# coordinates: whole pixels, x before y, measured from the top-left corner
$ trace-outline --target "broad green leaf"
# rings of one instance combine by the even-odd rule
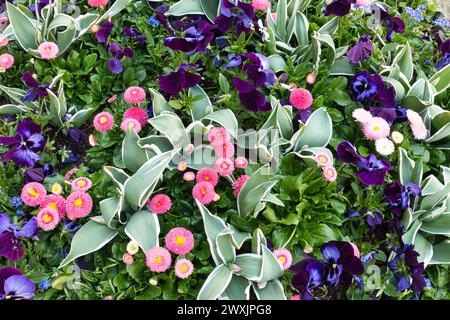
[[[221,265],[216,267],[208,277],[204,283],[197,297],[197,300],[215,300],[225,291],[229,284],[232,278],[233,274],[229,267],[226,265]]]
[[[443,68],[433,75],[430,79],[431,84],[434,86],[437,92],[436,95],[438,95],[446,91],[447,89],[450,85],[450,64],[449,64]]]
[[[57,44],[59,49],[59,53],[57,54],[61,55],[69,48],[73,41],[75,41],[76,37],[76,29],[74,24],[71,20],[71,22],[67,28],[63,31],[57,33]]]
[[[202,10],[210,21],[214,23],[214,19],[218,16],[219,6],[220,1],[212,0],[200,0],[200,2]]]
[[[232,300],[249,300],[250,298],[250,292],[251,282],[244,277],[235,275],[233,275],[231,280],[227,288],[223,294],[227,299]]]
[[[1,106],[0,107],[0,113],[1,115],[10,114],[16,114],[25,113],[31,109],[23,105],[5,104]]]
[[[235,227],[229,224],[228,223],[228,227],[233,231],[231,235],[232,240],[233,244],[236,249],[240,249],[246,240],[252,239],[249,233],[240,231]]]
[[[100,22],[116,15],[124,9],[127,4],[132,2],[132,0],[116,0],[103,15],[99,18],[98,22]]]
[[[404,243],[413,244],[417,234],[422,224],[423,223],[417,220],[416,220],[407,232],[403,234],[402,239]]]
[[[432,258],[433,254],[433,247],[431,243],[429,242],[419,233],[416,237],[414,243],[414,250],[420,254],[418,258],[419,263],[420,262],[424,262],[424,266],[426,267],[428,265]],[[422,227],[423,229],[423,224]]]
[[[130,219],[127,223],[125,228],[125,232],[130,239],[136,242],[139,246],[145,253],[149,250],[154,247],[159,246],[159,239],[160,228],[158,219],[157,215],[150,212],[150,211],[143,210],[137,212],[132,215]]]
[[[310,147],[325,147],[329,142],[331,138],[333,126],[331,118],[327,112],[325,108],[320,108],[313,112],[313,113],[302,128],[294,145],[294,151],[299,151],[302,147],[306,146]]]
[[[236,255],[236,251],[234,246],[233,245],[232,235],[233,231],[230,229],[224,229],[217,235],[216,240],[216,244],[217,252],[223,264],[228,264],[232,263],[235,259]]]
[[[222,110],[216,111],[212,113],[205,116],[203,120],[209,120],[217,123],[221,126],[227,129],[229,132],[233,137],[237,137],[238,127],[238,123],[236,118],[233,112],[229,109],[224,109]]]
[[[130,177],[126,172],[121,169],[110,166],[105,166],[104,165],[103,170],[119,188],[121,190],[123,190],[125,182]]]
[[[433,247],[433,256],[430,262],[430,264],[450,264],[450,240],[444,240],[438,244]]]
[[[153,114],[156,116],[160,115],[163,111],[173,111],[171,107],[169,105],[164,97],[157,91],[151,88],[149,88],[149,90],[152,96],[152,102]]]
[[[137,133],[133,129],[129,129],[124,138],[122,145],[122,159],[127,169],[134,173],[148,160],[147,153],[144,149],[139,146],[138,142],[140,138]]]
[[[38,21],[27,16],[24,12],[20,10],[12,4],[6,1],[6,6],[9,19],[12,28],[16,39],[25,51],[26,50],[31,49],[36,50],[38,46],[36,39],[36,35],[37,31],[40,27]]]
[[[420,209],[423,210],[429,210],[438,205],[444,200],[448,197],[448,195],[450,192],[450,183],[446,185],[442,189],[435,193],[434,194],[423,197],[420,205]]]
[[[288,20],[287,13],[287,0],[278,0],[276,13],[277,13],[276,29],[281,39],[285,40],[286,38],[286,25]]]
[[[335,16],[318,30],[319,33],[332,35],[338,30],[339,24],[339,17]]]
[[[414,71],[414,67],[411,49],[409,42],[406,42],[406,44],[402,46],[398,53],[395,57],[393,61],[392,66],[398,65],[398,66],[400,70],[406,77],[409,82],[412,79]]]
[[[443,214],[441,215],[437,218],[429,222],[423,222],[421,228],[424,231],[431,234],[444,235],[450,236],[450,213],[446,213],[448,214]]]
[[[282,265],[279,261],[267,247],[267,246],[263,244],[261,245],[262,253],[262,258],[261,273],[258,282],[263,282],[261,283],[267,282],[271,280],[277,279],[279,277],[283,274],[283,269]]]
[[[276,73],[284,70],[286,66],[286,63],[283,58],[278,54],[274,54],[268,57],[268,59],[270,64],[270,68]]]
[[[246,277],[249,281],[256,281],[260,278],[262,265],[262,256],[260,255],[249,253],[244,253],[246,254],[241,254],[237,256],[234,263],[241,269],[236,274]]]
[[[94,108],[89,108],[85,109],[82,109],[78,111],[70,118],[69,122],[73,124],[76,127],[78,127],[84,124],[91,115],[94,110]]]
[[[263,288],[259,288],[257,284],[253,283],[252,286],[258,300],[266,300],[270,301],[277,300],[287,300],[282,283],[278,280],[273,280],[275,281],[271,281],[267,282]]]
[[[102,213],[103,218],[107,226],[111,228],[113,227],[112,223],[115,216],[119,216],[121,209],[121,204],[119,199],[117,198],[109,198],[102,200],[99,204],[101,213]]]
[[[309,45],[309,24],[308,20],[304,14],[300,12],[296,12],[295,23],[295,35],[299,46],[304,45]],[[290,18],[293,19],[294,21],[294,18]]]
[[[395,100],[398,102],[400,102],[404,97],[406,93],[405,87],[403,86],[401,82],[396,79],[389,77],[383,76],[382,78],[384,81],[389,83],[394,88],[395,92]]]
[[[63,118],[66,112],[65,108],[61,105],[59,100],[57,96],[49,89],[47,89],[48,96],[50,101],[49,112],[52,118],[51,117],[52,122],[55,126],[60,127],[63,125]]]
[[[169,10],[164,14],[167,16],[175,16],[196,15],[201,15],[205,14],[201,5],[201,1],[195,0],[182,0],[177,2],[169,8]]]
[[[262,251],[262,245],[267,245],[267,241],[262,231],[258,228],[253,232],[252,241],[252,253],[259,255],[261,255]]]
[[[112,229],[105,225],[96,222],[91,220],[84,224],[73,237],[69,254],[66,257],[61,263],[58,268],[61,268],[68,264],[77,258],[93,252],[98,250],[108,243],[117,235],[117,231]]]
[[[189,88],[189,96],[196,101],[194,101],[191,106],[191,116],[194,121],[200,120],[209,114],[213,112],[212,104],[208,96],[204,90],[200,86],[196,85],[196,86]]]
[[[171,142],[174,147],[183,147],[189,143],[189,138],[187,134],[184,126],[182,122],[178,116],[174,113],[170,112],[164,112],[159,115],[149,119],[149,123],[157,130],[163,135],[167,137]]]
[[[214,168],[214,164],[216,160],[214,149],[212,145],[199,145],[194,148],[192,153],[184,160],[189,168],[196,169],[194,170],[199,170],[206,167]]]
[[[425,140],[426,142],[431,143],[436,142],[442,140],[448,140],[450,137],[450,122],[448,123],[447,123],[440,129],[435,133]]]
[[[411,181],[413,170],[414,172],[415,162],[411,159],[409,158],[406,150],[402,148],[399,148],[399,172],[400,182],[404,185],[412,181],[412,179]]]
[[[345,56],[336,59],[331,67],[330,71],[330,75],[335,76],[341,75],[348,76],[353,76],[355,73],[355,66],[349,62],[348,58]]]

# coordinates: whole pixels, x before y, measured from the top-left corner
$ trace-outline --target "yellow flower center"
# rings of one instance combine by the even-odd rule
[[[334,269],[338,266],[336,264],[332,264],[332,268]]]
[[[185,237],[181,236],[177,236],[175,239],[175,243],[178,245],[183,245],[186,241]]]
[[[320,155],[319,160],[321,163],[326,163],[327,161],[326,157],[325,156],[321,156]]]
[[[134,95],[135,95],[139,92],[136,90],[132,90],[131,94]]]
[[[223,163],[222,166],[223,169],[228,169],[229,165],[225,163]]]
[[[57,184],[56,184],[52,186],[52,193],[56,193],[55,194],[60,192],[61,190],[61,186]]]
[[[103,117],[100,117],[99,121],[101,124],[105,124],[108,120],[105,116],[101,116]]]
[[[328,170],[327,171],[328,176],[333,176],[334,174],[333,170],[330,169]]]
[[[79,198],[77,199],[72,203],[76,206],[81,207],[83,204],[83,200],[81,198]]]
[[[154,258],[154,262],[158,264],[161,264],[163,262],[163,258],[161,256],[157,256]]]
[[[44,214],[42,218],[43,222],[48,223],[50,223],[53,219],[53,217],[52,216],[48,214]]]
[[[180,271],[184,273],[188,271],[188,266],[185,264],[184,264],[180,266]]]
[[[79,187],[83,187],[86,186],[86,182],[83,180],[78,181],[77,183]]]
[[[33,197],[36,198],[40,195],[36,192],[36,190],[32,188],[31,188],[28,190],[28,194]]]
[[[130,251],[136,251],[137,249],[136,245],[131,245],[130,247]]]
[[[380,130],[380,126],[376,125],[374,126],[373,127],[374,132],[375,131],[379,131]]]
[[[285,264],[286,258],[284,256],[280,256],[278,260],[283,264],[284,262]]]
[[[202,196],[204,196],[208,193],[207,192],[206,188],[201,188],[200,192]]]
[[[57,204],[55,203],[49,203],[48,206],[49,207],[54,209],[57,210]]]

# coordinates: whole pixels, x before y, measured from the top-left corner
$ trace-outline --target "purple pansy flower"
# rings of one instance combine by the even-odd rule
[[[120,46],[117,42],[112,42],[109,46],[108,50],[114,57],[109,60],[108,63],[108,67],[112,73],[117,74],[123,73],[123,69],[122,60],[124,57],[133,58],[133,52],[131,48],[127,47],[126,47],[122,50]]]
[[[350,90],[352,94],[353,99],[356,101],[371,103],[375,105],[377,100],[381,105],[381,107],[387,107],[394,108],[396,104],[395,103],[395,92],[394,88],[390,87],[386,87],[380,75],[376,74],[371,75],[368,71],[364,71],[355,75],[352,80],[350,84]],[[386,120],[388,121],[389,117]]]
[[[324,14],[327,15],[344,16],[348,14],[350,12],[352,4],[356,4],[356,0],[334,0],[334,1],[327,5],[324,11]]]
[[[381,224],[383,220],[383,216],[381,212],[377,210],[375,210],[370,212],[369,212],[366,217],[366,221],[372,230],[373,229],[376,227],[376,226]]]
[[[202,79],[201,75],[187,71],[187,69],[196,69],[198,66],[190,65],[180,64],[177,72],[170,72],[169,74],[160,76],[158,79],[161,90],[165,92],[173,95],[178,94],[181,90],[190,88],[198,84]]]
[[[325,269],[324,265],[317,260],[311,258],[307,258],[294,265],[289,269],[296,274],[292,278],[291,283],[293,287],[299,291],[302,300],[314,300],[320,293],[320,289],[323,284],[325,275]]]
[[[402,217],[404,210],[410,207],[410,200],[411,196],[421,196],[421,188],[417,185],[413,183],[408,183],[404,186],[398,181],[395,182],[388,185],[384,188],[384,194],[389,203],[392,207],[392,211],[398,218]]]
[[[342,141],[337,147],[337,152],[338,158],[342,161],[346,163],[351,163],[355,165],[361,169],[355,174],[361,182],[366,186],[377,185],[383,185],[387,172],[391,170],[393,167],[390,163],[385,160],[378,160],[375,155],[371,154],[366,157],[359,155],[355,147],[351,143],[347,141]]]
[[[102,26],[96,33],[96,38],[99,43],[104,43],[105,45],[108,41],[108,38],[113,29],[114,25],[111,21],[107,20],[104,22],[103,22]]]
[[[168,47],[173,50],[176,50],[191,54],[197,51],[200,52],[204,52],[209,44],[214,38],[214,34],[211,30],[215,29],[215,26],[201,19],[197,26],[198,27],[192,26],[188,28],[184,31],[184,38],[176,37],[169,37],[164,39],[164,45]]]
[[[357,64],[362,61],[368,59],[371,55],[373,50],[373,46],[371,41],[371,37],[368,35],[363,35],[355,46],[348,50],[347,55],[348,58],[351,64]]]
[[[24,253],[24,250],[19,239],[22,238],[29,238],[35,235],[37,228],[37,223],[35,217],[31,218],[22,228],[13,223],[6,214],[0,214],[0,256],[3,256],[13,261],[16,261],[22,257]]]
[[[45,178],[45,177],[49,176],[54,173],[53,172],[53,167],[49,164],[47,163],[43,165],[37,164],[34,168],[26,170],[23,177],[24,184],[31,182],[43,182]]]
[[[45,139],[41,132],[40,126],[29,119],[23,119],[18,125],[16,131],[16,136],[12,137],[0,137],[0,143],[6,146],[11,146],[11,149],[0,158],[4,162],[11,160],[20,167],[33,167],[35,164],[41,157],[37,152],[45,150]]]
[[[393,32],[399,33],[403,33],[405,30],[405,25],[402,19],[398,17],[392,17],[383,6],[383,5],[379,3],[375,3],[371,5],[371,9],[373,14],[378,20],[382,22],[383,26],[387,27],[388,31],[386,37],[387,41],[391,43]]]
[[[122,37],[126,38],[127,37],[134,39],[140,43],[141,45],[145,44],[146,37],[138,32],[136,29],[125,26],[122,30]]]
[[[23,102],[27,101],[32,102],[36,101],[39,97],[44,97],[48,96],[47,88],[48,89],[50,85],[51,84],[40,85],[37,81],[29,71],[27,71],[22,75],[22,80],[28,88],[27,92],[25,94],[21,99]]]
[[[35,297],[34,292],[36,288],[34,283],[22,274],[22,273],[19,269],[9,266],[4,267],[0,268],[0,300],[15,300],[32,299]]]
[[[437,63],[436,68],[438,70],[440,70],[449,64],[450,64],[450,39],[449,39],[444,42],[440,43],[438,47],[442,55],[442,59]]]
[[[255,12],[253,7],[249,4],[239,1],[238,0],[237,5],[233,3],[228,0],[221,0],[220,3],[220,15],[214,19],[214,24],[221,32],[226,33],[234,25],[236,29],[236,36],[243,32],[248,33],[257,24]]]

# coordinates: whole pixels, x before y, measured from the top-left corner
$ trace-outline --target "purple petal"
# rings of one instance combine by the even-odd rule
[[[362,61],[368,59],[371,55],[373,50],[373,46],[371,42],[367,42],[359,41],[358,43],[347,52],[347,56],[351,64],[357,64]]]
[[[15,137],[0,137],[0,143],[6,146],[8,146],[12,144],[16,144],[21,142],[20,138],[17,136]]]
[[[337,147],[337,153],[339,160],[340,160],[346,163],[352,163],[354,164],[360,161],[364,157],[361,157],[357,152],[356,147],[351,144],[351,143],[347,141],[342,141]]]
[[[357,171],[356,175],[361,182],[365,185],[367,186],[376,185],[383,185],[387,171],[388,170],[374,170],[372,171],[362,170],[358,172]]]
[[[32,135],[36,133],[40,133],[42,131],[41,130],[40,126],[29,119],[25,119],[20,122],[18,126],[17,125],[16,134],[17,134],[25,138],[29,138]]]
[[[335,263],[337,263],[337,262],[340,257],[340,253],[337,247],[330,242],[327,243],[321,246],[321,251],[323,256],[325,260]]]
[[[119,59],[113,58],[109,60],[108,61],[108,67],[111,72],[115,74],[119,74],[122,73],[123,69],[123,66]]]
[[[192,52],[196,49],[198,44],[199,44],[198,40],[190,38],[191,39],[185,39],[174,37],[168,37],[170,38],[165,38],[163,41],[165,46],[169,47],[170,49],[185,52],[185,53]]]
[[[233,77],[232,81],[234,86],[239,93],[247,93],[252,91],[253,89],[253,87],[246,81],[242,79],[237,77]]]
[[[12,232],[5,232],[0,235],[0,256],[3,256],[13,261],[16,261],[20,259],[24,254],[24,250],[19,240],[15,238]]]
[[[10,228],[11,224],[11,221],[7,214],[0,214],[0,234],[1,234]]]
[[[160,87],[161,90],[165,92],[173,95],[178,94],[183,88],[183,86],[184,76],[182,80],[182,78],[178,72],[172,72],[168,74],[160,76],[158,79]]]
[[[16,235],[19,237],[29,238],[33,236],[35,233],[37,229],[37,222],[35,217],[32,217],[17,233]]]
[[[34,294],[35,288],[36,290],[35,284],[26,277],[22,275],[13,275],[6,280],[4,284],[4,289],[5,295],[12,295],[14,299],[33,299],[35,295]]]
[[[22,272],[18,269],[10,266],[0,267],[0,296],[4,294],[4,282],[10,277],[14,275],[22,275]]]
[[[326,6],[326,8],[324,11],[325,15],[345,16],[346,15],[350,12],[351,6],[351,2],[357,2],[356,1],[338,0],[333,2]]]
[[[190,88],[196,85],[201,81],[202,77],[198,74],[196,74],[188,72],[184,72],[184,82],[182,86],[183,90],[184,89]]]
[[[22,79],[22,81],[30,88],[34,88],[38,86],[38,82],[36,80],[33,76],[31,72],[27,71],[23,74]]]

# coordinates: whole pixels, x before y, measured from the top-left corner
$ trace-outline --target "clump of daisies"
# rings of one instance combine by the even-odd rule
[[[337,172],[333,165],[333,163],[332,159],[328,153],[324,152],[317,152],[314,156],[314,160],[318,166],[322,168],[322,174],[325,179],[330,182],[334,182],[337,178]]]

